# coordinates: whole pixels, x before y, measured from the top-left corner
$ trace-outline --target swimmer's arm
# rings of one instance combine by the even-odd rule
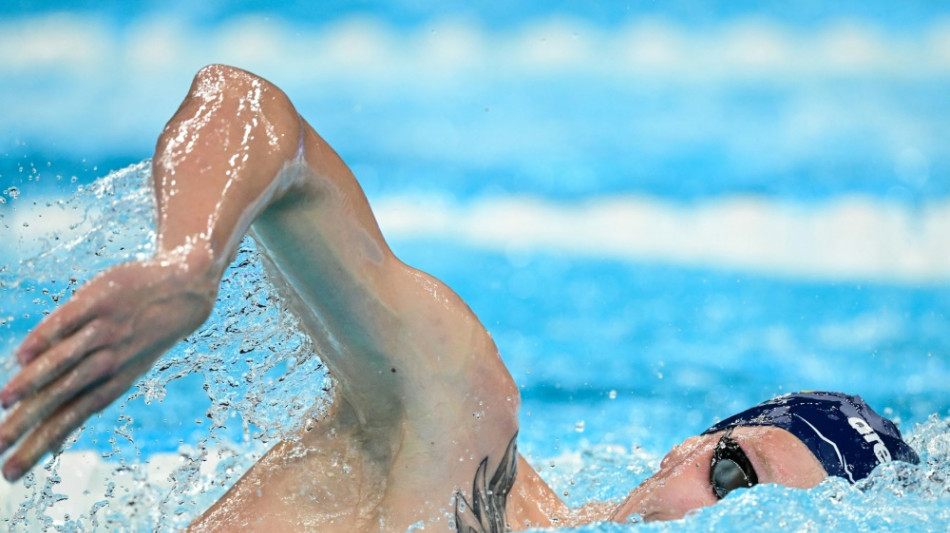
[[[3,475],[11,481],[20,477],[48,451],[56,449],[69,433],[126,391],[162,353],[202,323],[210,313],[221,276],[252,220],[275,198],[293,186],[292,175],[278,171],[297,149],[301,122],[280,90],[240,70],[211,66],[198,74],[189,94],[157,142],[153,172],[158,207],[157,244],[154,258],[117,265],[96,276],[29,334],[14,355],[23,368],[0,390],[0,402],[10,410],[0,426],[0,454],[19,441],[19,445],[3,465]]]
[[[218,281],[248,226],[257,219],[254,229],[300,304],[301,315],[363,427],[374,428],[387,435],[382,457],[408,442],[412,453],[458,453],[464,470],[486,456],[494,462],[516,431],[518,394],[488,334],[460,298],[438,281],[397,261],[383,240],[360,188],[342,161],[309,127],[305,127],[307,172],[280,172],[298,150],[301,121],[283,94],[269,83],[237,69],[214,67],[201,71],[191,92],[160,138],[153,163],[159,211],[157,253],[151,260],[120,265],[95,278],[26,337],[16,356],[24,367],[0,393],[4,406],[15,405],[0,427],[0,450],[23,439],[3,467],[6,478],[15,480],[91,415],[121,395],[162,353],[204,321],[214,301]],[[452,443],[453,450],[424,448],[430,443]]]
[[[304,122],[304,152],[307,174],[291,193],[268,205],[252,224],[252,234],[265,249],[288,299],[316,344],[317,351],[339,383],[341,399],[350,405],[371,441],[412,448],[409,454],[459,454],[465,467],[490,455],[493,468],[517,431],[518,392],[487,331],[459,296],[438,280],[401,262],[386,244],[367,201],[353,173],[325,141]],[[398,450],[392,447],[371,451],[385,460]],[[453,441],[451,452],[442,444]]]

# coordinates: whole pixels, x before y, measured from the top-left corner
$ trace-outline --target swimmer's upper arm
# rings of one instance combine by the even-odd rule
[[[385,242],[365,197],[354,176],[333,150],[309,126],[305,126],[306,176],[289,195],[271,204],[254,222],[253,231],[291,291],[286,291],[334,376],[343,383],[341,393],[366,420],[404,420],[420,435],[437,431],[445,438],[447,426],[470,432],[463,424],[478,425],[493,423],[510,438],[517,429],[518,392],[496,350],[491,337],[465,303],[454,292],[438,280],[399,261]]]

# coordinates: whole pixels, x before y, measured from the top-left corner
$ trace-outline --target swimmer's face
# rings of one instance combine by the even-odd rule
[[[689,511],[714,504],[719,500],[710,482],[711,461],[716,447],[725,431],[714,434],[692,437],[673,449],[663,460],[659,471],[636,488],[611,516],[611,521],[622,522],[633,514],[640,514],[646,521],[679,519]],[[784,429],[772,427],[740,427],[732,430],[730,437],[741,448],[755,472],[759,483],[774,483],[796,488],[812,488],[827,477],[825,470],[802,442]]]

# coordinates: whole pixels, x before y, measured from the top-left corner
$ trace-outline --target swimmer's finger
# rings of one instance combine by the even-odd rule
[[[28,395],[44,386],[80,361],[84,356],[102,346],[99,321],[93,320],[80,329],[25,365],[0,391],[0,404],[3,408],[7,408]]]
[[[16,358],[21,365],[25,365],[50,348],[62,339],[76,331],[92,318],[95,301],[78,295],[65,304],[43,320],[28,334],[15,353]]]
[[[19,439],[32,427],[38,424],[62,406],[76,397],[81,397],[84,389],[108,376],[104,376],[106,370],[111,363],[113,355],[110,350],[100,350],[37,392],[23,400],[11,410],[0,426],[0,453]]]
[[[99,386],[89,390],[73,401],[61,407],[50,417],[44,421],[30,433],[2,467],[3,477],[12,482],[18,479],[44,456],[48,452],[58,449],[69,435],[80,426],[93,414],[103,409],[124,393],[139,374],[139,369],[132,365]]]

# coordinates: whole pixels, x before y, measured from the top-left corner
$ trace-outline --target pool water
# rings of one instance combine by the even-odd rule
[[[442,2],[422,10],[410,2],[221,2],[83,3],[46,0],[0,4],[0,298],[0,382],[16,370],[9,353],[39,319],[103,266],[150,254],[154,233],[147,155],[199,67],[217,61],[245,68],[276,82],[355,171],[393,248],[406,262],[436,275],[462,295],[492,334],[523,395],[519,449],[569,504],[619,499],[653,471],[670,447],[735,412],[782,392],[828,388],[858,394],[898,423],[924,461],[919,467],[889,465],[856,488],[831,480],[808,492],[760,485],[679,521],[663,524],[591,525],[582,531],[950,531],[950,253],[950,119],[950,10],[940,2],[691,2]],[[0,481],[0,529],[16,531],[177,531],[215,500],[308,409],[321,406],[331,384],[318,357],[266,282],[252,241],[247,240],[228,271],[212,319],[167,355],[126,397],[88,422],[59,455],[13,486]]]
[[[940,283],[854,282],[747,272],[742,269],[596,256],[523,241],[494,246],[489,238],[453,239],[411,232],[397,201],[383,197],[377,205],[382,228],[403,260],[437,275],[460,293],[491,331],[523,397],[519,449],[567,502],[575,506],[591,500],[618,500],[655,469],[664,453],[683,439],[701,431],[720,418],[782,392],[806,389],[841,390],[860,394],[878,410],[896,420],[922,457],[921,466],[893,465],[881,468],[857,488],[833,479],[808,492],[764,485],[731,496],[722,503],[670,524],[591,525],[581,531],[671,530],[704,531],[844,530],[941,531],[950,526],[950,429],[945,385],[950,377],[949,286]],[[252,241],[247,240],[225,277],[217,306],[209,322],[170,352],[124,399],[94,418],[67,445],[67,452],[10,489],[0,508],[0,520],[14,531],[107,529],[170,530],[183,527],[226,490],[261,453],[289,430],[304,411],[321,402],[330,383],[321,364],[265,280]],[[149,254],[154,236],[148,160],[62,195],[25,178],[15,193],[7,192],[0,225],[17,228],[19,238],[4,243],[0,286],[3,290],[2,345],[8,351],[42,315],[100,267]],[[449,205],[450,212],[465,213],[468,205]],[[8,376],[14,365],[7,359],[0,376]],[[418,209],[427,210],[434,200],[421,198]],[[558,204],[565,215],[575,206]]]

